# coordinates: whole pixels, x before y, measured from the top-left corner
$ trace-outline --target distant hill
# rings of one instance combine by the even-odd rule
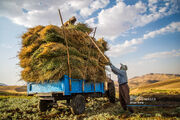
[[[167,74],[153,73],[149,73],[151,74],[147,74],[142,76],[138,76],[128,80],[129,81],[128,83],[131,89],[136,88],[143,86],[148,85],[159,82],[168,80],[173,79],[175,79],[180,78],[180,74]]]
[[[0,86],[0,94],[2,92],[15,93],[25,93],[27,91],[27,87],[25,86]]]
[[[161,93],[163,92],[167,94],[180,94],[180,76],[179,78],[169,79],[170,80],[165,80],[158,82],[142,86],[135,89],[131,90],[131,94],[136,94],[145,92],[147,93],[154,92],[159,93],[157,92]]]
[[[156,88],[161,89],[173,89],[180,88],[180,78],[178,78],[174,79],[166,80],[155,83],[154,83],[140,87],[138,88],[141,89]]]
[[[6,84],[2,83],[0,83],[0,86],[8,86]]]

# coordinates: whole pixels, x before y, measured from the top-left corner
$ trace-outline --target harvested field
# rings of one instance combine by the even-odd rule
[[[119,102],[114,103],[109,103],[109,100],[105,98],[89,99],[87,99],[86,108],[85,113],[80,115],[75,115],[71,113],[70,107],[64,105],[65,101],[59,101],[58,103],[58,107],[57,107],[45,112],[39,112],[38,107],[37,109],[38,102],[38,98],[34,97],[20,96],[0,96],[0,117],[2,120],[19,119],[25,120],[30,119],[44,119],[53,120],[57,119],[70,120],[115,120],[124,119],[135,120],[139,119],[144,120],[150,119],[167,120],[178,120],[180,117],[180,109],[176,103],[172,102],[166,102],[166,106],[167,105],[175,104],[174,105],[173,107],[169,106],[163,107],[156,106],[152,107],[134,107],[132,108],[136,111],[133,115],[128,112],[123,110]]]

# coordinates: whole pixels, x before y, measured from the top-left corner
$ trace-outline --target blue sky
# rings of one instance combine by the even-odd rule
[[[11,85],[17,85],[24,84],[24,82],[20,81],[20,73],[21,69],[18,65],[19,59],[16,57],[21,47],[21,39],[20,37],[29,27],[33,27],[37,25],[45,25],[52,24],[60,26],[60,23],[57,9],[60,8],[63,15],[64,22],[75,15],[79,22],[83,22],[88,24],[92,27],[97,27],[96,38],[104,37],[108,41],[110,49],[106,54],[110,57],[111,61],[115,66],[120,67],[120,63],[128,64],[128,77],[131,78],[135,76],[138,76],[149,73],[167,73],[180,74],[180,10],[179,6],[180,2],[177,0],[113,0],[67,0],[69,1],[63,0],[39,0],[38,2],[34,0],[30,1],[20,0],[0,0],[0,53],[1,57],[0,62],[0,83],[3,83]],[[114,80],[118,79],[111,72],[107,72],[111,74]]]

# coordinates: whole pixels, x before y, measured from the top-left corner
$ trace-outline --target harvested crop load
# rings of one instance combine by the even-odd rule
[[[27,32],[22,35],[22,47],[18,55],[20,61],[20,65],[23,69],[21,72],[21,79],[27,82],[43,82],[47,80],[53,81],[58,80],[64,75],[68,75],[67,53],[67,49],[62,27],[54,26],[55,25],[41,26],[40,25],[33,28],[29,28]],[[65,37],[67,38],[69,50],[70,59],[70,67],[72,72],[71,77],[75,79],[83,79],[93,81],[103,81],[107,80],[105,70],[105,65],[107,65],[106,61],[94,45],[93,45],[89,35],[93,30],[85,24],[79,23],[74,26],[74,22],[66,22],[66,26],[64,27]],[[97,41],[91,37],[96,43],[103,52],[108,51],[107,42],[102,38]]]

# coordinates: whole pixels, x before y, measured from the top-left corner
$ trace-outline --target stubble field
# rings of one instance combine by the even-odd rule
[[[140,119],[155,119],[159,120],[164,119],[164,120],[168,119],[176,120],[180,119],[180,107],[174,101],[164,103],[167,105],[168,104],[174,104],[174,106],[147,106],[142,107],[138,106],[133,108],[135,111],[135,113],[131,114],[127,111],[124,111],[120,105],[118,98],[116,103],[110,103],[108,99],[106,98],[94,98],[96,99],[89,98],[87,99],[86,108],[84,114],[79,115],[75,115],[71,113],[70,106],[65,106],[63,103],[67,102],[65,101],[59,101],[58,103],[58,107],[57,107],[45,112],[40,112],[37,107],[38,103],[38,98],[36,97],[29,97],[25,95],[16,96],[4,94],[3,93],[0,97],[0,119],[4,120],[19,119],[27,120],[30,119],[50,119],[55,120],[59,119],[66,120],[110,120],[129,119],[133,120]]]

